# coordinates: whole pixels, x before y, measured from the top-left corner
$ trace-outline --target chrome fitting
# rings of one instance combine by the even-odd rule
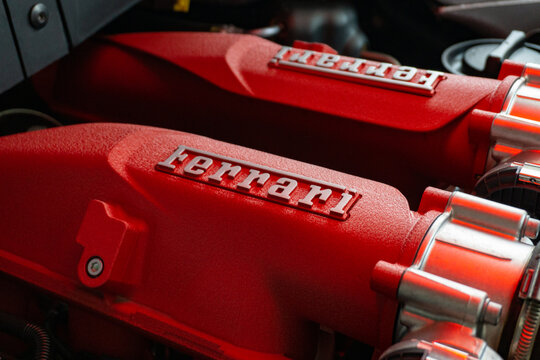
[[[389,348],[381,355],[380,360],[410,359],[449,360],[502,360],[502,358],[482,340],[476,338],[457,328],[447,324],[436,324],[441,326],[433,326],[422,336],[423,340],[413,339],[405,340],[394,345]],[[465,344],[466,351],[463,350],[455,344]],[[436,339],[447,339],[443,342]]]
[[[499,323],[502,311],[502,306],[490,300],[486,292],[413,268],[409,268],[403,275],[398,292],[398,300],[406,305],[407,311],[402,314],[401,321],[413,328],[417,319],[417,315],[412,317],[415,321],[408,320],[411,314],[421,315],[431,320],[448,321],[473,328],[485,323],[495,325]]]
[[[538,197],[540,189],[540,64],[525,64],[520,78],[516,80],[508,92],[501,110],[494,118],[491,125],[490,134],[491,145],[486,161],[485,172],[478,180],[475,186],[476,194],[500,202],[526,209],[530,214],[540,218],[540,201]]]
[[[447,207],[446,211],[450,216],[453,223],[460,222],[472,226],[476,226],[481,229],[498,232],[507,236],[515,241],[520,241],[524,237],[535,238],[538,234],[538,230],[540,225],[540,221],[531,217],[523,210],[477,197],[456,191],[452,196]]]
[[[506,95],[505,101],[500,113],[496,115],[492,122],[490,132],[491,145],[486,161],[485,172],[478,181],[475,186],[476,193],[480,196],[523,208],[536,217],[540,217],[540,202],[537,198],[540,191],[540,64],[525,64],[520,78],[516,80]]]
[[[490,168],[528,149],[540,149],[540,65],[536,64],[525,64],[521,77],[512,85],[506,97],[502,110],[495,118],[492,124],[490,133],[492,145],[488,162]]]
[[[540,65],[538,64],[529,63],[524,66],[520,79],[514,83],[506,97],[502,112],[509,115],[532,120],[539,119],[540,121]]]
[[[491,153],[492,158],[498,163],[507,159],[529,148],[540,149],[540,122],[536,120],[518,117],[516,116],[502,113],[497,115],[493,121],[491,129],[491,138],[493,142]],[[537,106],[540,106],[540,98]]]
[[[392,266],[402,270],[391,272],[400,278],[399,282],[393,280],[389,283],[399,283],[396,296],[401,305],[394,337],[401,342],[388,350],[390,355],[382,355],[381,360],[390,359],[404,349],[413,347],[432,360],[461,359],[503,359],[492,349],[498,349],[504,326],[506,325],[511,304],[518,289],[525,289],[521,283],[534,249],[529,239],[538,235],[540,221],[529,217],[526,211],[455,191],[450,198],[444,213],[435,220],[421,244],[413,265],[407,268],[384,263],[378,263],[374,271],[387,270]],[[536,284],[536,277],[531,277],[528,284]],[[384,288],[373,284],[374,289]]]

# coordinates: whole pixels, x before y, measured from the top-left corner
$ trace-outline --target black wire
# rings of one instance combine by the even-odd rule
[[[48,333],[40,327],[36,325],[17,318],[9,314],[4,313],[0,313],[0,331],[21,339],[33,346],[34,352],[33,360],[49,360],[51,355],[50,339]]]

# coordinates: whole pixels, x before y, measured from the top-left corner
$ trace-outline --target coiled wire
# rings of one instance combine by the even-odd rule
[[[51,356],[51,345],[49,335],[45,330],[38,326],[8,314],[0,312],[0,331],[11,335],[20,338],[33,347],[34,354],[33,359],[36,360],[49,360]]]
[[[521,331],[516,349],[512,360],[529,360],[533,351],[535,339],[537,334],[540,323],[540,302],[535,300],[527,300],[524,305],[526,307],[524,324]]]
[[[51,346],[50,339],[46,331],[36,325],[27,322],[23,332],[26,339],[32,339],[36,347],[34,357],[35,360],[49,360],[51,353]]]

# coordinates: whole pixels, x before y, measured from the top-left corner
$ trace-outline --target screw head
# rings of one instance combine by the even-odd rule
[[[32,26],[36,29],[40,29],[44,27],[47,23],[49,18],[49,12],[46,6],[42,3],[36,3],[31,9],[29,15],[29,19]]]
[[[89,259],[86,265],[86,271],[88,276],[94,278],[100,276],[102,273],[104,268],[104,264],[102,259],[98,256],[94,256]]]

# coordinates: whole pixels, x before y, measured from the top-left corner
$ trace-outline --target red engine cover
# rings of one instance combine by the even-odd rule
[[[4,205],[0,209],[0,267],[2,271],[92,310],[126,323],[168,343],[214,358],[248,359],[259,358],[312,358],[316,349],[317,333],[320,324],[374,346],[381,346],[390,343],[397,304],[376,294],[369,286],[372,269],[378,260],[409,265],[424,234],[439,211],[412,213],[405,198],[393,187],[330,170],[189,134],[139,126],[95,124],[58,128],[0,138],[0,165],[4,174],[0,194]],[[300,205],[300,200],[307,197],[313,183],[331,190],[325,202],[322,193],[312,198],[313,206]],[[268,175],[267,179],[246,189],[240,186],[255,168]],[[222,182],[210,179],[226,163],[241,167],[237,174],[224,173]],[[330,207],[336,208],[345,191],[352,195],[341,216],[329,214]],[[186,147],[177,157],[169,158],[180,145]],[[445,197],[432,199],[444,205]],[[296,181],[292,192],[287,186]]]
[[[437,85],[433,96],[424,96],[361,83],[272,67],[270,62],[280,49],[279,45],[253,36],[198,33],[147,33],[118,35],[92,41],[56,66],[38,75],[34,82],[42,95],[55,111],[89,121],[115,121],[155,125],[198,133],[367,177],[397,186],[416,206],[424,187],[439,180],[470,188],[479,174],[483,174],[489,143],[489,129],[495,112],[500,112],[505,95],[517,77],[509,75],[504,81],[447,74]]]

